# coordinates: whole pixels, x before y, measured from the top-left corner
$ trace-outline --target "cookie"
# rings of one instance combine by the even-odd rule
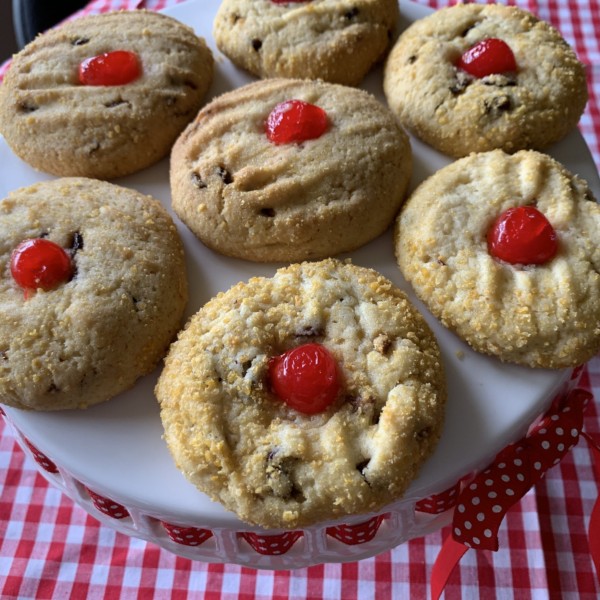
[[[267,0],[224,0],[219,7],[213,26],[213,36],[219,49],[238,66],[261,78],[274,77],[316,79],[348,85],[357,85],[378,60],[384,56],[393,37],[398,17],[397,0],[322,0],[286,2]]]
[[[209,301],[189,322],[171,349],[156,388],[167,443],[179,469],[194,485],[246,521],[269,528],[294,528],[348,515],[378,510],[401,496],[435,446],[442,430],[446,390],[439,349],[432,332],[401,290],[373,270],[330,259],[321,262],[296,264],[280,269],[270,278],[255,278],[235,286]],[[328,407],[308,415],[287,404],[274,393],[270,370],[274,356],[315,343],[332,357],[342,384]]]
[[[533,367],[564,368],[584,363],[600,351],[600,251],[597,244],[600,234],[600,210],[585,181],[570,173],[554,159],[535,151],[520,151],[512,155],[496,150],[463,158],[440,170],[420,185],[407,201],[397,220],[395,243],[397,259],[402,273],[434,315],[478,351],[496,356],[505,361]],[[537,252],[554,251],[531,262],[514,254],[528,248]],[[523,222],[506,220],[508,210],[524,206],[511,214],[528,216]],[[501,216],[507,245],[493,233],[503,232],[495,226]],[[531,234],[534,248],[517,231],[521,224],[524,234]],[[535,236],[531,230],[544,222],[548,222]]]
[[[196,114],[213,77],[213,57],[206,44],[188,27],[168,16],[140,10],[83,17],[39,36],[15,56],[0,88],[0,131],[15,154],[35,168],[59,176],[82,176],[103,179],[110,179],[135,172],[151,165],[167,155],[175,139]],[[87,59],[94,59],[82,67]]]
[[[496,149],[512,152],[522,149],[543,149],[562,138],[577,125],[587,101],[587,90],[584,66],[556,29],[520,8],[500,5],[461,4],[440,10],[414,23],[403,33],[390,53],[384,69],[384,91],[390,107],[408,129],[428,144],[446,154],[455,157]],[[475,47],[480,51],[486,47],[490,63],[501,61],[497,68],[471,61],[467,68],[477,74],[471,74],[461,67],[471,59],[465,57],[458,67],[462,54]],[[490,44],[488,40],[498,40],[502,43]],[[485,75],[489,70],[502,71]]]
[[[155,368],[179,329],[187,297],[187,287],[182,244],[172,219],[158,201],[134,191],[105,182],[83,178],[64,178],[19,189],[0,202],[0,398],[0,402],[21,409],[54,410],[86,407],[109,399],[132,386],[137,379]]]
[[[204,107],[176,142],[171,155],[171,182],[172,204],[176,213],[205,245],[223,254],[254,261],[297,261],[327,257],[356,248],[377,237],[391,224],[403,200],[412,169],[412,155],[407,136],[386,107],[365,91],[329,83],[283,79],[272,79],[256,82],[220,96]],[[323,127],[316,138],[286,143],[273,142],[267,135],[265,125],[275,107],[288,102],[304,109],[285,109],[286,116],[302,121],[304,114],[316,112],[318,125]],[[310,131],[315,124],[310,117],[305,124]],[[289,124],[292,134],[297,122]]]

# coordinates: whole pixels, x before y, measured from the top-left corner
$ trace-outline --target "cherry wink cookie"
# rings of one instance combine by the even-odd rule
[[[282,77],[323,80],[348,85],[357,85],[377,61],[382,58],[389,46],[398,20],[398,6],[395,0],[223,0],[217,13],[213,27],[213,35],[219,49],[237,65],[260,77]]]
[[[533,151],[521,151],[512,155],[496,150],[463,158],[437,172],[419,186],[407,201],[398,218],[396,232],[396,252],[400,269],[433,314],[477,350],[494,355],[505,361],[534,367],[565,368],[584,363],[600,351],[600,252],[597,241],[600,237],[600,209],[586,183],[547,155]]]
[[[511,152],[526,148],[541,149],[559,140],[577,125],[587,100],[585,68],[556,29],[522,9],[498,5],[462,4],[441,10],[416,22],[403,33],[389,55],[384,71],[384,89],[389,105],[405,126],[424,141],[442,152],[455,157],[467,156],[470,152],[486,151],[498,148]]]
[[[271,79],[253,83],[218,97],[202,109],[175,144],[171,156],[171,188],[173,209],[204,244],[223,254],[255,261],[295,261],[325,257],[359,247],[382,233],[392,222],[403,200],[412,169],[412,156],[408,138],[388,109],[365,91],[329,83],[283,79]]]
[[[179,329],[187,297],[187,289],[182,245],[172,219],[158,201],[134,191],[104,182],[83,178],[65,178],[18,189],[0,202],[0,402],[17,408],[43,410],[82,408],[107,400],[128,388],[141,376],[154,369]]]
[[[255,278],[235,286],[208,302],[190,321],[171,348],[156,388],[167,443],[181,472],[201,490],[245,520],[268,528],[292,528],[355,513],[374,511],[400,497],[436,444],[442,428],[446,391],[438,344],[422,317],[402,292],[375,271],[330,259],[321,262],[296,264],[281,269],[271,278]]]
[[[15,56],[0,90],[0,131],[15,154],[37,169],[61,176],[83,176],[108,179],[132,173],[150,165],[167,155],[177,136],[198,111],[213,76],[213,57],[204,40],[198,38],[191,29],[172,18],[158,13],[137,10],[84,17],[39,36]]]

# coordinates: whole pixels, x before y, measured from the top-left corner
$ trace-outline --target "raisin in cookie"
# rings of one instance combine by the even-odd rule
[[[37,169],[60,176],[83,176],[108,179],[132,173],[150,165],[167,155],[177,136],[198,111],[212,80],[214,59],[206,44],[191,29],[172,18],[158,13],[137,10],[84,17],[39,36],[14,57],[0,90],[0,131],[15,154]]]
[[[375,271],[330,259],[321,262],[296,264],[281,269],[271,278],[255,278],[239,284],[208,302],[190,321],[171,348],[156,388],[167,443],[179,469],[201,490],[237,514],[242,520],[269,528],[293,528],[348,515],[378,510],[401,496],[435,446],[442,430],[446,390],[438,345],[430,329],[403,293]],[[298,411],[274,393],[270,374],[273,358],[309,342],[325,349],[339,373],[340,386],[331,404],[314,414]]]
[[[223,0],[214,21],[213,34],[217,47],[237,65],[260,77],[284,77],[322,80],[348,85],[357,85],[377,61],[382,58],[389,46],[398,18],[397,0],[322,0],[282,2],[277,0]]]
[[[465,156],[474,151],[486,151],[498,148],[510,152],[525,148],[541,149],[559,140],[576,126],[587,102],[587,91],[584,67],[577,59],[572,49],[554,28],[522,9],[498,5],[461,4],[441,10],[416,22],[403,33],[389,55],[384,71],[384,89],[389,105],[405,126],[424,141],[442,152],[455,157]],[[486,53],[487,59],[476,59],[469,51],[472,47],[476,54]]]
[[[392,222],[403,200],[412,169],[412,156],[408,138],[388,109],[365,91],[329,83],[283,79],[272,79],[256,82],[220,96],[204,107],[176,142],[171,155],[171,186],[173,209],[204,244],[223,254],[254,261],[297,261],[330,256],[359,247],[382,233]],[[274,127],[267,132],[266,123],[272,123],[271,114],[277,114]],[[302,139],[287,141],[287,136],[302,133]]]
[[[105,182],[83,178],[64,178],[19,189],[0,202],[0,402],[17,408],[43,410],[81,408],[104,401],[132,386],[138,378],[154,369],[180,327],[187,296],[187,287],[182,244],[172,219],[158,201],[134,191]]]
[[[396,232],[396,255],[403,274],[436,317],[479,351],[497,356],[503,360],[533,367],[564,368],[578,365],[592,358],[600,349],[600,251],[597,244],[600,234],[600,209],[586,183],[545,154],[524,150],[512,155],[496,150],[463,158],[437,172],[419,186],[407,201],[398,218]]]

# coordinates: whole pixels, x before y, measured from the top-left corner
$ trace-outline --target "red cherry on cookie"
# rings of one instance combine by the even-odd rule
[[[299,100],[289,100],[277,105],[268,116],[265,128],[268,139],[274,144],[284,144],[304,141],[318,138],[326,131],[328,124],[327,114],[323,109],[315,105]]]
[[[514,55],[510,47],[502,40],[495,38],[490,38],[481,41],[473,46],[462,55],[456,66],[477,78],[482,78],[489,75],[516,71],[517,67]]]
[[[82,85],[99,86],[115,86],[124,85],[133,81],[141,75],[141,65],[137,55],[132,52],[122,50],[118,50],[85,59],[79,66],[79,81]]]
[[[310,1],[312,0],[271,0],[272,3],[279,4],[298,3],[305,3]]]
[[[320,344],[310,343],[294,348],[272,359],[269,364],[269,375],[272,388],[276,395],[292,408],[306,414],[316,414],[325,410],[337,397],[341,386],[337,363],[329,351]]]
[[[514,208],[510,208],[499,216],[488,231],[487,237],[488,251],[494,257],[512,264],[543,264],[551,260],[556,254],[558,247],[557,234],[548,220],[542,213],[532,206],[521,206]]]
[[[73,267],[70,256],[62,247],[51,241],[43,238],[36,238],[23,241],[14,249],[11,255],[10,268],[12,276],[16,283],[25,290],[32,290],[40,288],[44,290],[50,290],[71,279],[73,272]]]

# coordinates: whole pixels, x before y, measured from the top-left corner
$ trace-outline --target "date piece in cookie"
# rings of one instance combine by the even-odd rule
[[[373,270],[329,259],[321,262],[296,264],[280,269],[272,278],[255,278],[239,284],[209,301],[190,321],[169,352],[156,388],[167,443],[180,471],[202,491],[238,515],[239,519],[268,528],[295,528],[349,515],[375,511],[401,497],[435,447],[443,425],[446,388],[438,345],[429,327],[401,290]]]
[[[167,155],[175,139],[196,114],[211,83],[213,74],[213,57],[205,43],[188,27],[168,16],[141,10],[83,17],[39,36],[14,57],[0,90],[0,131],[15,154],[37,169],[60,176],[80,176],[109,179],[135,172],[151,165]]]
[[[414,23],[401,36],[389,55],[384,72],[384,91],[390,107],[408,129],[431,146],[450,156],[461,157],[470,153],[500,149],[509,152],[525,149],[542,149],[561,139],[577,125],[588,99],[584,66],[557,30],[523,9],[499,5],[461,4],[440,10]]]
[[[392,40],[398,18],[398,5],[396,0],[311,0],[283,2],[279,0],[224,0],[221,4],[213,24],[213,35],[219,49],[237,65],[262,78],[277,77],[316,79],[348,85],[357,85],[378,60],[383,57]]]
[[[82,408],[107,400],[132,386],[137,379],[155,368],[179,329],[187,298],[187,288],[182,245],[173,220],[158,201],[134,191],[108,183],[84,178],[64,178],[19,189],[0,201],[0,403],[22,409],[51,410]]]
[[[503,361],[544,368],[567,368],[586,362],[600,350],[600,251],[597,244],[600,234],[600,210],[585,181],[571,174],[555,160],[540,152],[523,150],[512,155],[496,150],[463,158],[437,172],[419,186],[407,201],[397,220],[395,244],[398,262],[402,273],[434,315],[478,351],[497,356]]]
[[[359,247],[381,234],[393,221],[404,198],[412,170],[412,155],[407,136],[388,109],[365,91],[329,83],[283,79],[271,79],[253,83],[218,97],[200,111],[175,144],[171,156],[171,187],[173,207],[177,214],[205,245],[225,255],[256,261],[295,261],[327,257]]]

